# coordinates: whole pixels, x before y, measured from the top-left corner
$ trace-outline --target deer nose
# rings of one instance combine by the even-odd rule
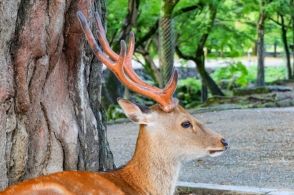
[[[226,149],[227,149],[229,144],[228,143],[223,137],[221,140],[221,142],[225,148]]]

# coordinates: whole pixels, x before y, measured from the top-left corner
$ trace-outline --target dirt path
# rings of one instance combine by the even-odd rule
[[[212,129],[219,132],[229,140],[230,144],[230,149],[223,156],[214,158],[209,157],[188,163],[183,166],[181,171],[180,180],[193,182],[251,186],[294,189],[294,107],[289,108],[275,108],[261,109],[231,110],[196,114],[195,116],[207,126]],[[109,126],[108,136],[115,159],[116,165],[121,165],[127,162],[130,158],[134,149],[138,127],[131,123],[127,123]]]

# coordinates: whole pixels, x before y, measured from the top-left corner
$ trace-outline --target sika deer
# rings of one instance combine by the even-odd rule
[[[113,171],[107,172],[98,172],[66,171],[36,178],[12,186],[0,194],[105,194],[141,194],[162,195],[173,194],[181,164],[183,162],[209,155],[212,156],[217,156],[227,149],[228,144],[220,135],[205,128],[191,115],[187,111],[177,104],[177,100],[172,98],[177,82],[177,72],[174,70],[172,78],[164,89],[160,89],[149,85],[140,79],[134,72],[131,67],[131,59],[134,47],[134,36],[131,35],[129,48],[126,55],[126,44],[122,41],[120,54],[118,55],[111,50],[105,37],[105,32],[102,26],[98,14],[95,15],[98,28],[98,39],[103,49],[109,57],[109,59],[103,54],[95,40],[82,13],[78,11],[78,16],[87,39],[93,51],[99,60],[103,62],[110,70],[114,72],[124,85],[136,92],[155,100],[157,104],[148,109],[143,109],[139,106],[127,100],[123,99],[118,100],[118,102],[130,120],[140,125],[140,128],[135,151],[131,160],[123,167]]]

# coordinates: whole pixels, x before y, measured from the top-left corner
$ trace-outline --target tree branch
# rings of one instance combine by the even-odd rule
[[[193,60],[194,62],[195,58],[192,56],[190,56],[183,53],[180,49],[178,45],[175,47],[176,54],[181,58],[187,60]]]
[[[140,46],[143,46],[143,43],[149,39],[150,39],[151,35],[152,37],[156,32],[158,28],[159,22],[159,20],[160,19],[156,20],[155,24],[151,27],[147,33],[140,39],[136,41],[136,48]]]
[[[245,24],[252,27],[256,28],[256,23],[248,21],[238,20],[237,21],[240,23]],[[235,20],[226,19],[220,17],[216,18],[216,21],[223,22],[221,23],[226,22],[236,22],[236,20]]]
[[[128,12],[126,16],[125,20],[122,26],[122,30],[120,35],[119,36],[118,40],[125,40],[128,34],[130,33],[131,29],[135,24],[137,20],[139,5],[140,1],[138,0],[129,0],[128,3]]]
[[[203,9],[204,5],[203,3],[198,3],[198,4],[190,6],[184,7],[174,12],[174,14],[172,16],[173,18],[188,12],[192,11],[196,9]]]
[[[206,32],[203,34],[202,35],[198,43],[196,51],[196,56],[197,54],[199,49],[201,49],[202,50],[205,45],[207,39],[214,25],[215,20],[217,12],[217,8],[214,6],[209,6],[210,15],[209,20],[210,18],[210,23],[208,27]]]
[[[290,26],[283,24],[280,22],[276,20],[271,17],[268,17],[271,21],[280,26],[284,26],[283,25],[287,28],[292,28]],[[282,16],[282,15],[281,14],[281,16]]]
[[[157,32],[158,27],[159,23],[159,19],[157,19],[155,23],[154,23],[146,34],[141,38],[137,40],[136,44],[136,48],[138,48],[140,46],[152,36]],[[204,6],[205,5],[201,3],[197,3],[197,4],[190,6],[184,7],[176,11],[172,16],[172,18],[176,17],[188,12],[192,11],[196,9],[202,9]]]

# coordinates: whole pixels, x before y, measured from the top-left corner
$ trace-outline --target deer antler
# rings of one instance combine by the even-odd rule
[[[98,39],[100,44],[104,51],[109,57],[105,56],[99,47],[90,29],[86,19],[82,12],[78,10],[77,14],[83,30],[86,36],[86,38],[91,48],[98,59],[110,69],[123,84],[128,88],[133,91],[137,93],[145,96],[155,101],[159,104],[163,111],[169,112],[178,104],[178,100],[172,97],[174,92],[176,88],[178,75],[176,70],[173,69],[173,72],[171,78],[164,89],[157,88],[148,84],[139,78],[139,77],[132,68],[132,58],[134,50],[135,40],[133,32],[130,36],[128,51],[127,52],[125,40],[120,42],[121,47],[120,54],[116,54],[110,47],[106,38],[105,31],[102,25],[99,15],[95,12],[95,17],[98,30],[97,29]]]

